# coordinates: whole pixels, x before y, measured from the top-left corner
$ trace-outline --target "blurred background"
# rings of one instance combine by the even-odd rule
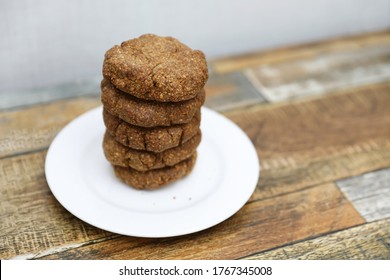
[[[191,1],[169,0],[162,1],[156,0],[102,0],[98,1],[88,0],[0,0],[0,93],[4,96],[31,89],[73,82],[79,82],[84,91],[92,91],[97,88],[86,84],[96,84],[100,78],[104,52],[115,44],[145,33],[174,36],[192,48],[204,50],[209,60],[256,51],[294,45],[343,36],[383,30],[390,27],[390,0],[293,0],[289,1],[277,0],[203,0]]]

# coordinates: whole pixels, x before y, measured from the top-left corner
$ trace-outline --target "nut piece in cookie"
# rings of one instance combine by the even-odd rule
[[[120,46],[117,45],[106,52],[103,67],[103,76],[114,84],[115,87],[127,93],[142,99],[159,101],[160,102],[177,102],[187,100],[195,97],[204,86],[208,78],[208,72],[206,60],[204,54],[198,50],[193,50],[176,39],[171,37],[162,37],[151,34],[146,34],[138,38],[123,42]]]

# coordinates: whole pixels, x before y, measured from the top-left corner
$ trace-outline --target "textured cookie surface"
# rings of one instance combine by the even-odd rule
[[[129,124],[119,118],[112,115],[107,111],[103,109],[103,119],[107,129],[111,136],[118,142],[125,146],[139,150],[145,150],[153,152],[160,152],[180,145],[186,142],[197,133],[200,125],[200,111],[198,111],[190,122],[182,125],[175,125],[168,127],[161,127],[145,128]]]
[[[172,166],[190,157],[195,151],[201,140],[201,134],[199,129],[198,133],[184,144],[174,148],[166,150],[160,153],[156,153],[145,151],[131,149],[119,143],[108,133],[105,134],[103,142],[103,149],[107,160],[112,164],[117,166],[128,167],[140,171],[144,171],[162,168],[168,166]]]
[[[118,117],[130,124],[143,127],[170,126],[176,124],[181,124],[190,122],[205,100],[205,91],[201,90],[195,97],[189,100],[175,103],[171,102],[167,103],[141,100],[124,93],[117,89],[108,81],[104,79],[101,84],[102,94],[101,98],[105,109],[113,115]]]
[[[207,65],[204,54],[200,51],[191,49],[177,40],[171,37],[162,37],[150,34],[146,34],[138,38],[123,42],[120,46],[117,45],[106,52],[103,67],[103,76],[114,84],[116,88],[142,99],[153,100],[163,102],[176,102],[191,99],[203,88],[208,78],[208,74]]]
[[[114,166],[114,170],[117,177],[121,180],[128,185],[133,187],[137,189],[157,189],[163,186],[178,180],[184,177],[189,174],[192,170],[196,162],[197,153],[196,155],[196,151],[190,158],[183,161],[173,166],[142,172],[129,168]]]

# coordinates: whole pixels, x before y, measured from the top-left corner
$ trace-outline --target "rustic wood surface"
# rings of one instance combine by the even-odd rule
[[[207,98],[205,105],[206,106],[219,111],[227,111],[236,108],[242,108],[242,107],[265,102],[264,98],[262,96],[245,76],[240,72],[232,72],[224,74],[211,73],[210,78],[206,86]]]
[[[92,240],[99,240],[108,238],[114,234],[93,227],[81,221],[72,215],[61,206],[50,192],[45,179],[44,169],[45,151],[41,151],[7,158],[0,161],[0,221],[0,254],[2,258],[10,258],[19,256],[19,258],[31,258],[36,255],[54,252],[76,246],[80,246]]]
[[[390,32],[384,32],[267,52],[209,62],[212,72],[206,88],[208,95],[207,106],[220,111],[239,125],[247,134],[254,144],[261,161],[262,173],[256,190],[246,205],[233,217],[214,227],[198,233],[175,238],[153,239],[127,237],[100,230],[81,221],[65,210],[53,197],[45,180],[44,165],[46,151],[55,135],[71,120],[86,111],[100,105],[100,97],[95,95],[80,97],[96,86],[83,84],[78,92],[76,87],[70,86],[34,91],[30,100],[27,93],[12,96],[1,93],[0,135],[0,258],[41,259],[236,259],[244,258],[269,259],[390,259],[389,244],[390,109],[390,85],[388,81]],[[316,80],[316,87],[305,87],[311,79]],[[278,80],[272,75],[272,71],[279,73]],[[372,78],[360,79],[362,73]],[[338,75],[330,75],[328,71],[336,71]]]
[[[352,201],[354,205],[365,219],[365,220],[369,222],[384,219],[390,217],[390,169],[385,169],[338,181],[337,182],[338,187],[344,192],[348,199]]]
[[[0,110],[4,109],[26,107],[30,105],[38,104],[44,102],[50,102],[61,99],[83,96],[100,96],[100,85],[101,77],[94,77],[92,78],[84,79],[77,81],[70,82],[58,85],[54,85],[49,87],[26,90],[12,91],[0,92]]]
[[[0,157],[10,156],[47,148],[56,134],[70,121],[79,115],[90,109],[100,105],[99,97],[91,98],[79,98],[59,101],[59,102],[31,107],[20,111],[20,110],[0,112]]]
[[[293,245],[289,245],[245,258],[254,260],[275,259],[381,259],[390,260],[390,219],[380,221],[366,224],[316,238],[312,240],[304,241]]]
[[[255,146],[261,161],[262,172],[257,189],[254,194],[255,199],[263,198],[288,192],[292,192],[305,187],[325,182],[332,181],[390,166],[390,84],[381,84],[330,95],[319,99],[307,100],[303,102],[280,104],[273,106],[259,106],[239,112],[226,114],[241,127],[251,139]]]
[[[187,236],[176,238],[152,239],[142,239],[127,237],[121,237],[104,242],[69,250],[61,253],[49,255],[45,258],[56,258],[86,259],[91,258],[108,259],[234,259],[260,251],[279,246],[286,242],[291,242],[319,235],[325,232],[330,232],[364,223],[362,218],[333,183],[315,187],[289,195],[280,196],[269,199],[255,201],[246,205],[243,209],[232,218],[210,229]]]
[[[349,88],[363,85],[390,81],[390,42],[379,46],[368,47],[364,49],[353,50],[349,50],[342,52],[326,52],[321,54],[314,61],[312,58],[291,60],[272,64],[268,64],[250,68],[245,71],[246,75],[264,96],[269,102],[277,102],[310,96],[330,93],[336,89]]]
[[[295,46],[261,52],[255,52],[234,57],[229,57],[216,60],[212,62],[212,69],[218,73],[226,73],[241,70],[255,66],[289,61],[299,59],[310,59],[317,60],[318,57],[325,53],[335,53],[348,51],[363,50],[375,46],[379,46],[390,43],[390,38],[388,30],[383,32],[379,32],[350,37],[340,38],[298,46]]]

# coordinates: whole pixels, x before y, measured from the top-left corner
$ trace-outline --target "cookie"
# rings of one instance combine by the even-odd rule
[[[172,37],[162,37],[150,34],[146,34],[138,38],[123,42],[120,46],[117,45],[106,52],[103,67],[103,76],[114,84],[115,87],[129,94],[137,97],[141,99],[152,100],[163,102],[177,102],[191,99],[195,97],[204,86],[208,78],[208,72],[206,60],[204,54],[198,50],[193,50]]]
[[[153,152],[160,152],[180,145],[186,142],[197,133],[200,125],[200,109],[195,115],[189,123],[167,127],[144,128],[142,127],[130,125],[121,119],[112,115],[107,111],[103,109],[103,119],[108,132],[118,142],[125,146],[139,150],[145,150]]]
[[[144,171],[162,168],[168,166],[172,166],[190,157],[195,151],[201,140],[201,133],[199,129],[197,134],[181,146],[166,150],[160,153],[155,153],[144,151],[131,149],[114,140],[114,138],[108,133],[105,134],[103,142],[103,149],[107,160],[112,164],[117,166],[128,167],[140,171]]]
[[[104,79],[101,84],[102,94],[101,98],[105,109],[113,115],[120,118],[126,122],[136,126],[146,127],[169,126],[176,124],[182,124],[190,122],[205,100],[205,91],[201,90],[194,98],[186,101],[174,103],[165,103],[141,100],[124,93],[117,89],[108,81]]]
[[[118,178],[126,184],[137,189],[157,189],[163,186],[178,180],[184,177],[190,173],[195,165],[197,156],[196,151],[191,157],[173,166],[166,167],[161,169],[156,169],[144,172],[142,172],[129,168],[121,167],[117,166],[113,166],[115,174]]]

